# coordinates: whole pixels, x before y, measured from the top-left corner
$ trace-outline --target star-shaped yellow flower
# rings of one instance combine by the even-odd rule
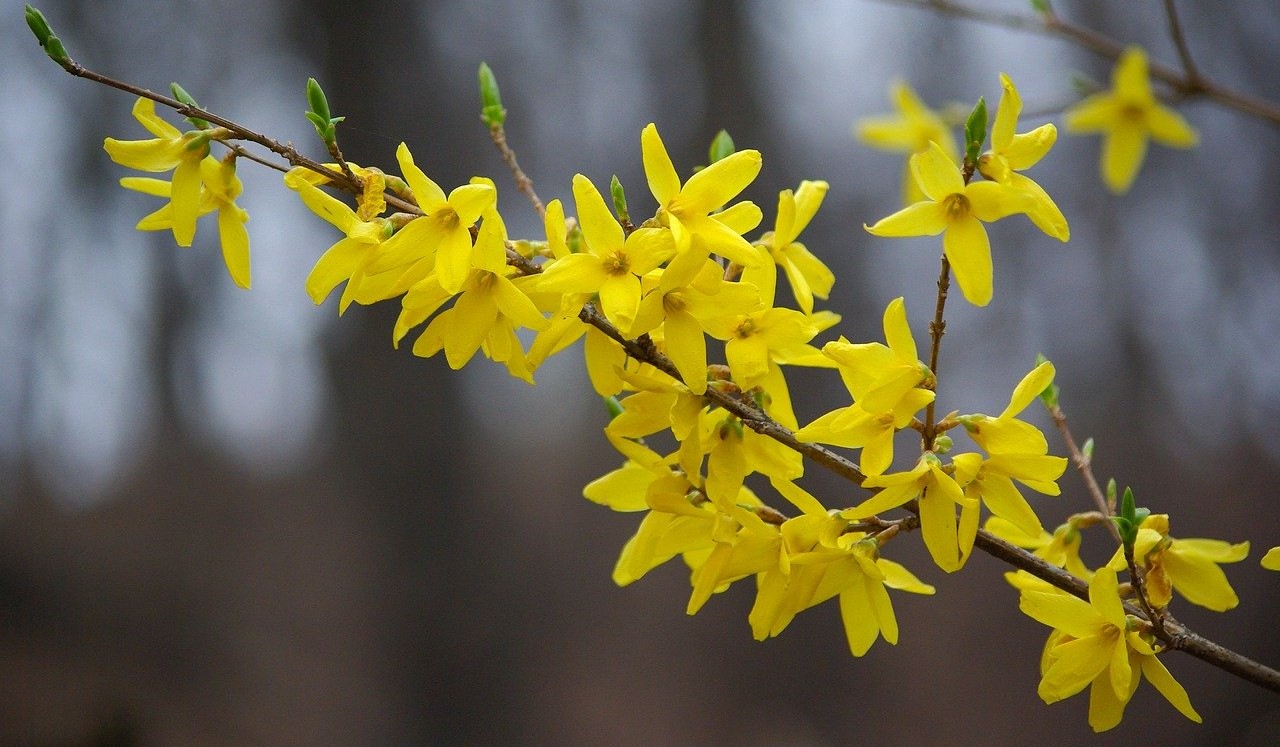
[[[1101,132],[1104,138],[1101,166],[1103,180],[1111,191],[1118,194],[1126,192],[1132,184],[1143,162],[1149,139],[1177,148],[1192,148],[1198,143],[1198,134],[1179,113],[1159,102],[1153,94],[1148,74],[1147,56],[1141,47],[1129,47],[1121,57],[1113,71],[1111,90],[1090,96],[1065,112],[1065,125],[1068,131],[1078,133]]]
[[[1144,520],[1134,545],[1134,561],[1146,569],[1145,576],[1148,599],[1154,606],[1162,608],[1168,605],[1175,590],[1192,603],[1217,612],[1224,612],[1237,606],[1239,600],[1219,564],[1241,561],[1248,555],[1249,542],[1233,544],[1220,540],[1195,538],[1175,539],[1169,535],[1169,518],[1167,514],[1152,514]],[[1108,565],[1114,569],[1122,569],[1127,565],[1123,556],[1118,549]]]
[[[396,154],[405,180],[409,185],[424,215],[410,222],[382,246],[384,250],[371,266],[370,273],[382,273],[431,257],[442,287],[450,293],[457,293],[468,280],[473,263],[470,228],[496,200],[496,191],[491,183],[472,183],[455,188],[448,195],[416,165],[407,146],[401,142]]]
[[[875,236],[899,237],[943,234],[943,249],[965,298],[976,306],[984,306],[991,300],[993,289],[993,273],[989,239],[981,222],[991,222],[1015,213],[1028,211],[1031,197],[998,182],[986,181],[965,184],[960,169],[937,143],[931,143],[928,149],[911,157],[911,168],[927,199],[909,206],[864,228]]]
[[[133,116],[156,138],[137,141],[120,141],[113,138],[105,138],[104,148],[115,162],[130,168],[150,172],[174,171],[170,195],[172,208],[172,231],[178,246],[190,246],[194,238],[197,218],[200,214],[201,162],[209,153],[209,139],[213,133],[196,131],[183,133],[156,114],[154,101],[139,97],[133,109]]]
[[[745,266],[753,266],[761,263],[761,257],[737,231],[711,214],[737,195],[756,178],[761,168],[762,160],[758,150],[738,151],[697,172],[683,185],[654,124],[650,123],[642,132],[642,156],[649,187],[659,205],[658,221],[671,229],[680,253],[688,256],[690,251],[700,255],[688,260],[695,270],[701,265],[698,260],[710,253],[717,254]],[[756,217],[751,227],[759,222],[760,209],[748,202],[742,202],[728,209],[735,212],[749,211]],[[691,240],[696,234],[702,241],[701,247],[694,247]]]
[[[243,190],[242,183],[236,175],[234,161],[222,161],[207,155],[199,164],[199,197],[197,201],[197,217],[217,211],[220,241],[224,262],[233,281],[241,288],[250,289],[250,270],[249,239],[245,226],[249,214],[234,203]],[[142,231],[175,230],[174,215],[173,184],[167,181],[146,177],[126,177],[119,180],[123,187],[146,194],[169,198],[169,202],[140,220],[135,228]]]
[[[598,293],[600,309],[611,323],[625,334],[629,330],[638,310],[642,293],[641,278],[674,254],[676,248],[668,231],[658,228],[641,228],[626,237],[621,226],[609,211],[602,196],[586,176],[574,175],[573,188],[581,228],[587,251],[560,257],[548,262],[538,282],[540,290],[563,293]]]
[[[1048,642],[1042,662],[1042,678],[1038,690],[1039,697],[1050,704],[1071,696],[1090,686],[1089,724],[1096,731],[1104,731],[1118,725],[1124,710],[1144,675],[1169,702],[1185,716],[1199,724],[1201,718],[1192,707],[1186,692],[1156,657],[1156,649],[1137,629],[1133,629],[1119,598],[1116,572],[1109,568],[1102,568],[1095,573],[1089,585],[1089,603],[1060,591],[1022,591],[1020,608],[1028,616],[1055,629]]]
[[[814,296],[826,300],[834,284],[834,275],[828,267],[796,239],[815,215],[830,187],[826,181],[802,181],[795,191],[788,189],[780,192],[774,232],[766,233],[762,240],[775,264],[785,272],[798,306],[806,314],[812,314]]]
[[[860,140],[876,148],[912,155],[928,149],[931,142],[938,144],[947,156],[954,160],[958,159],[959,153],[952,133],[940,116],[926,106],[913,89],[904,82],[896,82],[893,87],[892,93],[897,112],[893,115],[864,118],[856,124],[855,133]],[[904,170],[902,185],[902,205],[910,205],[926,198],[911,172],[909,161]]]
[[[1026,213],[1032,222],[1045,233],[1064,242],[1069,239],[1069,226],[1064,216],[1049,195],[1033,180],[1017,172],[1030,168],[1046,154],[1056,141],[1057,131],[1051,122],[1019,135],[1015,131],[1022,104],[1018,91],[1008,75],[1001,73],[1002,94],[991,134],[992,149],[978,159],[978,169],[983,176],[1029,194],[1033,199],[1033,203]]]

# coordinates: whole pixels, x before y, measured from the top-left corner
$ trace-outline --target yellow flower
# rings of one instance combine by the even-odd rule
[[[250,285],[250,260],[248,235],[244,225],[249,218],[248,213],[234,203],[243,190],[242,183],[236,175],[234,161],[229,162],[206,156],[199,165],[200,179],[203,184],[199,193],[197,217],[216,211],[218,215],[219,236],[224,262],[232,279],[239,287],[248,289]],[[123,187],[150,195],[170,198],[170,202],[140,220],[136,226],[138,230],[172,230],[174,210],[172,198],[172,182],[143,177],[126,177],[119,180]]]
[[[695,394],[705,392],[707,367],[705,329],[719,318],[745,314],[755,311],[762,306],[756,286],[749,283],[723,281],[723,268],[715,262],[703,258],[701,270],[686,285],[674,280],[670,268],[663,271],[657,287],[647,293],[640,302],[630,333],[634,337],[662,328],[662,349],[679,371],[684,382]]]
[[[473,268],[469,273],[452,307],[436,316],[415,343],[413,353],[428,358],[443,349],[450,368],[461,369],[481,348],[491,359],[505,363],[512,375],[533,384],[515,328],[521,326],[541,331],[549,323],[522,289],[535,281],[536,277],[509,277],[519,272],[494,258],[506,243],[506,229],[495,209],[486,216],[477,238],[475,253],[477,257],[489,257],[482,262],[495,269]],[[396,323],[393,339],[397,345],[408,331],[432,315],[454,294],[443,287],[439,274],[433,272],[410,288],[402,300],[402,311]]]
[[[694,267],[694,272],[701,266],[699,260],[712,252],[745,266],[760,264],[760,257],[735,228],[711,214],[741,192],[759,173],[762,163],[761,154],[756,150],[738,151],[697,172],[683,186],[654,124],[650,123],[642,132],[642,156],[649,187],[659,206],[657,220],[671,230],[679,251]],[[725,212],[736,213],[730,223],[749,224],[748,230],[759,222],[760,210],[750,202],[742,202]],[[700,247],[694,247],[692,240],[695,235],[703,241]],[[742,219],[743,212],[754,215],[754,221]]]
[[[765,234],[762,240],[775,264],[785,272],[799,308],[807,314],[812,314],[814,296],[826,300],[834,283],[834,273],[796,239],[815,215],[830,187],[826,181],[802,181],[797,190],[782,190],[780,194],[774,231]]]
[[[852,344],[843,339],[825,344],[822,353],[835,362],[841,378],[854,401],[852,405],[826,413],[796,432],[796,437],[801,440],[862,449],[860,464],[865,474],[874,475],[882,474],[892,463],[894,433],[908,425],[916,412],[934,400],[935,392],[920,387],[927,384],[932,377],[926,366],[917,359],[917,349],[906,318],[904,301],[900,296],[888,305],[882,319],[887,345],[876,343]]]
[[[170,195],[172,208],[171,225],[176,243],[180,246],[190,246],[194,238],[197,219],[200,213],[201,162],[209,153],[209,140],[213,133],[196,131],[184,133],[156,115],[154,101],[139,97],[133,109],[133,116],[156,138],[137,141],[120,141],[113,138],[105,138],[104,148],[115,162],[130,168],[150,172],[174,171]]]
[[[1249,542],[1234,544],[1212,539],[1175,539],[1168,535],[1169,519],[1167,514],[1153,514],[1144,519],[1134,546],[1134,561],[1147,570],[1144,575],[1149,602],[1160,609],[1168,605],[1175,589],[1190,602],[1217,612],[1221,612],[1234,608],[1239,600],[1219,564],[1242,561],[1249,552]],[[1108,566],[1117,570],[1125,568],[1127,563],[1118,549]]]
[[[928,149],[931,142],[938,144],[949,158],[958,161],[959,155],[954,137],[940,116],[928,108],[905,82],[895,82],[892,93],[898,113],[894,115],[865,118],[859,121],[854,129],[857,137],[873,147],[912,155]],[[909,161],[904,170],[902,186],[902,205],[910,205],[926,198],[911,172]]]
[[[1019,608],[1030,617],[1055,629],[1048,641],[1042,661],[1042,679],[1038,688],[1039,697],[1050,704],[1071,696],[1090,686],[1089,724],[1097,732],[1113,728],[1121,720],[1124,709],[1144,675],[1179,712],[1199,724],[1201,718],[1192,707],[1186,692],[1156,657],[1157,649],[1136,629],[1132,628],[1120,600],[1115,570],[1104,568],[1098,571],[1089,583],[1089,603],[1063,592],[1023,591]]]
[[[992,149],[978,159],[978,169],[984,177],[1007,185],[1031,196],[1034,201],[1026,212],[1031,221],[1045,233],[1064,242],[1069,239],[1069,226],[1064,216],[1048,194],[1033,180],[1017,172],[1030,168],[1046,154],[1056,141],[1056,128],[1051,122],[1019,135],[1015,131],[1022,104],[1020,97],[1011,79],[1001,72],[1002,95],[991,133]]]
[[[923,583],[904,567],[879,556],[878,547],[862,533],[842,531],[848,525],[844,520],[818,512],[787,520],[781,527],[782,553],[779,564],[758,576],[758,594],[748,618],[757,641],[780,634],[797,613],[838,596],[848,645],[853,656],[863,656],[879,637],[891,644],[897,644],[899,629],[886,587],[921,594],[934,594],[934,588]]]
[[[315,304],[320,305],[339,283],[348,282],[340,300],[339,311],[340,315],[357,296],[357,291],[368,276],[368,268],[382,243],[390,233],[389,222],[381,218],[362,219],[357,211],[312,185],[308,179],[285,177],[285,185],[297,191],[304,204],[313,212],[333,225],[345,234],[344,238],[331,245],[316,263],[306,281],[306,291]],[[369,175],[361,173],[367,180]]]
[[[965,184],[959,168],[937,143],[931,143],[928,149],[911,157],[911,169],[927,198],[882,219],[872,226],[863,226],[875,236],[899,237],[943,234],[943,251],[955,272],[956,279],[966,299],[975,305],[985,306],[992,297],[992,265],[989,240],[981,221],[991,222],[1012,214],[1029,210],[1031,197],[998,182],[986,181]]]
[[[957,504],[971,513],[977,508],[964,495],[960,486],[953,477],[942,470],[941,464],[934,452],[925,452],[910,471],[867,477],[862,487],[883,489],[859,505],[841,512],[842,517],[849,520],[862,519],[902,505],[918,497],[922,537],[935,563],[944,571],[954,572],[962,567],[972,546],[972,537],[969,536],[968,547],[961,547],[956,516]]]
[[[1081,560],[1079,554],[1083,534],[1073,521],[1059,525],[1051,535],[1042,529],[1034,534],[1028,534],[1011,522],[997,516],[991,516],[985,526],[987,531],[1019,547],[1032,550],[1033,554],[1085,580],[1091,579],[1093,574]],[[1006,573],[1004,578],[1017,588],[1025,588],[1021,581],[1030,579],[1040,581],[1023,570],[1016,573]]]
[[[556,258],[547,263],[537,284],[540,290],[560,293],[599,294],[600,310],[613,325],[626,334],[636,316],[642,294],[641,277],[655,269],[676,251],[668,231],[658,228],[641,228],[626,237],[621,226],[609,211],[601,195],[587,177],[577,173],[572,182],[582,233],[588,251]]]
[[[407,145],[401,143],[397,150],[397,157],[404,179],[409,185],[424,215],[411,221],[383,245],[383,251],[371,266],[370,273],[383,273],[428,258],[439,275],[441,287],[452,294],[459,292],[469,277],[473,266],[470,228],[496,200],[496,191],[491,183],[472,183],[455,188],[447,197],[441,188],[416,166]]]
[[[1280,571],[1280,547],[1272,547],[1261,560],[1262,567],[1269,570]]]
[[[959,454],[954,459],[957,480],[965,486],[965,496],[983,501],[992,513],[1012,523],[1027,535],[1036,536],[1043,530],[1038,517],[1014,483],[1015,479],[1037,491],[1049,495],[1057,495],[1061,492],[1056,482],[1066,469],[1066,458],[1047,455],[1047,442],[1039,429],[1015,418],[1052,382],[1055,372],[1051,362],[1045,361],[1023,378],[1014,390],[1009,404],[998,418],[979,414],[959,416],[960,420],[975,441],[989,452],[986,460],[977,454]]]
[[[1065,125],[1068,131],[1078,133],[1101,132],[1104,138],[1101,166],[1103,180],[1111,191],[1118,194],[1125,192],[1130,188],[1143,162],[1149,138],[1174,148],[1192,148],[1198,143],[1198,135],[1180,114],[1158,102],[1153,94],[1148,74],[1147,56],[1141,47],[1130,47],[1122,55],[1113,71],[1111,90],[1090,96],[1065,112]]]

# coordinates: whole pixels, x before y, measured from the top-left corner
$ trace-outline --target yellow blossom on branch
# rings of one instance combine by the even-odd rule
[[[1088,97],[1065,112],[1065,126],[1069,132],[1080,133],[1101,132],[1104,138],[1101,168],[1103,180],[1113,193],[1124,193],[1130,188],[1144,160],[1149,139],[1177,148],[1192,148],[1198,143],[1198,134],[1179,113],[1159,102],[1152,92],[1146,53],[1141,47],[1130,47],[1120,58],[1112,72],[1112,89]]]
[[[213,133],[197,131],[183,133],[157,115],[153,100],[139,97],[133,109],[133,116],[156,138],[137,141],[122,141],[111,138],[105,138],[104,148],[115,162],[130,168],[150,172],[174,171],[170,196],[172,208],[171,222],[175,241],[180,246],[190,246],[194,238],[197,218],[200,214],[201,162],[209,153],[209,140]]]
[[[900,296],[889,303],[883,316],[883,327],[888,345],[877,343],[852,344],[843,339],[825,344],[822,353],[834,361],[843,381],[853,400],[852,405],[826,413],[796,432],[796,437],[801,440],[862,449],[861,467],[865,474],[874,476],[883,473],[893,461],[893,434],[908,425],[916,413],[934,400],[935,393],[924,386],[932,386],[932,373],[917,358],[917,348],[906,318],[905,302]]]
[[[574,175],[573,188],[583,237],[588,251],[557,258],[547,263],[538,284],[539,289],[552,292],[598,294],[600,310],[612,324],[625,334],[629,331],[638,310],[642,293],[641,278],[675,253],[675,246],[668,231],[658,228],[641,228],[626,237],[621,226],[609,211],[602,196],[586,176]]]
[[[1167,514],[1152,514],[1143,521],[1134,544],[1134,561],[1145,569],[1144,578],[1148,599],[1153,606],[1162,608],[1169,605],[1174,589],[1190,602],[1217,612],[1224,612],[1237,606],[1239,600],[1219,564],[1243,561],[1249,551],[1249,542],[1233,544],[1220,540],[1192,538],[1179,540],[1169,536],[1169,518]],[[1108,566],[1119,571],[1126,567],[1126,561],[1118,549]]]
[[[377,217],[362,219],[356,210],[324,192],[303,178],[290,178],[287,174],[285,184],[297,191],[304,204],[313,212],[333,225],[345,234],[344,238],[331,245],[316,263],[306,281],[306,289],[310,298],[318,305],[342,282],[347,282],[340,301],[339,313],[343,312],[357,296],[357,292],[368,275],[367,271],[381,244],[390,234],[390,226],[387,220]],[[357,172],[366,179],[365,169]]]
[[[1055,629],[1047,644],[1042,662],[1042,678],[1037,692],[1046,703],[1058,702],[1090,686],[1089,724],[1098,733],[1112,728],[1120,722],[1124,709],[1144,675],[1169,702],[1186,717],[1198,723],[1202,720],[1192,706],[1185,690],[1156,657],[1157,650],[1149,638],[1141,633],[1137,620],[1126,615],[1120,600],[1115,570],[1103,568],[1095,573],[1089,585],[1089,603],[1060,591],[1022,591],[1020,608],[1026,615]]]
[[[787,520],[781,527],[782,562],[758,576],[757,598],[749,615],[754,637],[759,640],[780,634],[799,612],[838,597],[849,649],[854,656],[863,656],[881,636],[890,644],[897,644],[899,630],[887,588],[928,595],[934,594],[934,588],[923,583],[902,565],[880,557],[877,543],[860,532],[844,532],[847,522],[840,518],[816,512]],[[791,484],[790,490],[805,492]]]
[[[975,305],[984,306],[992,299],[993,275],[989,238],[981,222],[991,222],[1032,208],[1032,199],[1027,195],[999,182],[984,181],[965,184],[960,169],[937,143],[931,143],[928,149],[911,157],[911,169],[927,199],[913,204],[864,228],[875,236],[900,237],[943,234],[943,249],[965,298]]]
[[[1027,212],[1029,219],[1046,234],[1064,242],[1069,239],[1069,225],[1056,204],[1039,184],[1019,172],[1034,165],[1046,154],[1056,141],[1057,131],[1052,123],[1042,125],[1027,133],[1018,134],[1015,130],[1022,107],[1021,99],[1011,79],[1001,72],[1002,95],[991,131],[992,149],[978,158],[978,169],[985,178],[1002,183],[1031,196],[1033,201]]]
[[[470,228],[496,200],[496,192],[491,183],[473,183],[457,187],[448,195],[416,165],[407,146],[401,142],[396,154],[403,175],[425,215],[410,222],[383,245],[383,250],[370,268],[371,273],[382,273],[406,266],[423,259],[429,259],[440,276],[440,286],[450,293],[458,293],[469,276],[473,266]]]
[[[786,274],[799,308],[806,314],[812,314],[814,296],[826,300],[834,284],[834,275],[828,267],[796,239],[816,214],[829,188],[826,181],[802,181],[796,191],[784,190],[780,192],[774,231],[765,234],[762,240],[776,266]]]
[[[972,547],[972,536],[968,537],[967,547],[961,546],[956,514],[957,505],[971,514],[978,509],[973,499],[967,498],[953,476],[944,471],[938,458],[932,451],[924,453],[910,471],[868,477],[862,484],[867,488],[884,488],[870,498],[840,514],[844,519],[855,520],[869,517],[918,499],[922,538],[935,563],[944,571],[954,572],[962,567]]]
[[[242,183],[236,175],[234,163],[206,156],[199,165],[201,183],[197,208],[197,217],[217,211],[220,243],[225,266],[233,280],[239,287],[248,289],[251,283],[249,241],[245,226],[249,214],[234,203],[243,190]],[[140,220],[136,226],[137,230],[172,230],[174,211],[171,182],[147,177],[125,177],[120,180],[122,187],[154,196],[170,198],[170,202]]]
[[[643,163],[650,190],[659,205],[657,221],[671,230],[680,254],[690,257],[695,270],[700,266],[700,259],[714,253],[745,266],[760,264],[760,256],[737,231],[711,214],[739,194],[759,173],[763,161],[758,150],[738,151],[706,167],[682,183],[654,124],[650,123],[641,133]],[[741,211],[753,212],[755,222],[747,221],[752,227],[759,222],[759,209],[748,201],[734,207]],[[691,240],[695,236],[702,238],[702,244],[696,248]]]

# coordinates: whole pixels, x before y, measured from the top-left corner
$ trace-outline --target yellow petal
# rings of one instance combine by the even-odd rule
[[[1198,134],[1179,113],[1165,106],[1154,104],[1147,112],[1147,125],[1153,138],[1157,141],[1167,146],[1179,148],[1188,148],[1195,147],[1198,143]]]
[[[218,210],[218,222],[221,246],[224,262],[233,280],[240,288],[250,289],[250,263],[249,238],[239,209],[232,206]]]
[[[1139,122],[1120,120],[1110,131],[1104,140],[1102,159],[1102,173],[1104,182],[1113,193],[1122,194],[1130,188],[1144,160],[1148,142],[1148,133]]]
[[[993,272],[989,241],[985,229],[976,218],[970,217],[950,223],[943,236],[944,253],[951,265],[963,294],[968,301],[977,306],[986,306],[993,296]]]
[[[396,155],[403,177],[410,187],[419,206],[426,214],[430,214],[440,209],[447,201],[443,190],[420,169],[415,164],[411,153],[406,144],[402,141],[397,148]]]
[[[1053,124],[1049,123],[1036,128],[1028,133],[1015,135],[1010,142],[1001,152],[1008,161],[1010,168],[1020,171],[1029,168],[1034,165],[1049,151],[1056,141],[1057,130]]]
[[[910,167],[921,189],[928,197],[936,202],[940,202],[950,195],[963,192],[965,187],[962,175],[955,163],[936,142],[931,141],[928,149],[911,156]]]
[[[1112,80],[1114,91],[1119,95],[1135,103],[1142,103],[1152,101],[1147,59],[1145,52],[1141,47],[1131,46],[1125,50],[1113,70]]]
[[[1187,692],[1173,677],[1163,664],[1156,656],[1146,656],[1142,658],[1141,670],[1151,684],[1181,713],[1189,719],[1197,723],[1201,723],[1202,719],[1191,704]]]
[[[573,190],[582,232],[591,251],[599,257],[621,250],[624,242],[624,234],[621,226],[608,209],[600,193],[589,179],[581,174],[576,174],[573,178]]]
[[[992,148],[998,152],[1005,151],[1014,138],[1017,123],[1022,107],[1022,102],[1014,84],[1007,74],[1000,73],[1002,92],[995,119],[992,126],[991,135]]]
[[[650,123],[643,129],[641,138],[643,163],[650,190],[660,206],[664,206],[680,193],[681,186],[679,177],[654,124]]]
[[[756,178],[762,168],[762,159],[759,151],[750,149],[736,152],[710,165],[694,174],[684,185],[677,200],[668,206],[674,211],[703,215],[725,204],[739,193]]]
[[[1271,548],[1261,560],[1262,567],[1269,570],[1280,571],[1280,546]]]
[[[999,417],[1003,418],[1017,415],[1033,402],[1052,382],[1056,373],[1056,369],[1050,361],[1044,361],[1022,378],[1013,392],[1009,404],[1002,412]]]
[[[886,237],[898,237],[936,235],[943,232],[948,226],[945,208],[940,203],[929,201],[921,201],[908,206],[880,220],[873,225],[864,227],[870,234]]]

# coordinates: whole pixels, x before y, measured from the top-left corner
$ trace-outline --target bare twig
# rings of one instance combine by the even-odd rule
[[[1123,545],[1118,527],[1109,518],[1113,513],[1104,493],[1098,483],[1092,470],[1091,459],[1085,456],[1077,444],[1069,427],[1066,415],[1058,405],[1049,408],[1051,418],[1063,438],[1072,462],[1084,481],[1088,492],[1099,512],[1107,518],[1106,523],[1111,535],[1118,545]]]
[[[506,140],[505,131],[501,124],[495,124],[488,128],[490,138],[498,149],[503,160],[511,171],[518,190],[527,196],[540,218],[545,217],[545,207],[534,190],[532,181],[519,166],[514,150],[510,148]]]
[[[928,10],[963,19],[1031,33],[1037,33],[1068,39],[1101,56],[1114,60],[1120,57],[1127,45],[1093,30],[1065,20],[1051,11],[1039,17],[1012,13],[988,11],[955,3],[950,0],[876,0],[879,2]],[[1178,96],[1185,97],[1201,96],[1227,107],[1280,125],[1280,104],[1230,88],[1208,78],[1183,72],[1155,61],[1149,61],[1149,73],[1171,87]]]

